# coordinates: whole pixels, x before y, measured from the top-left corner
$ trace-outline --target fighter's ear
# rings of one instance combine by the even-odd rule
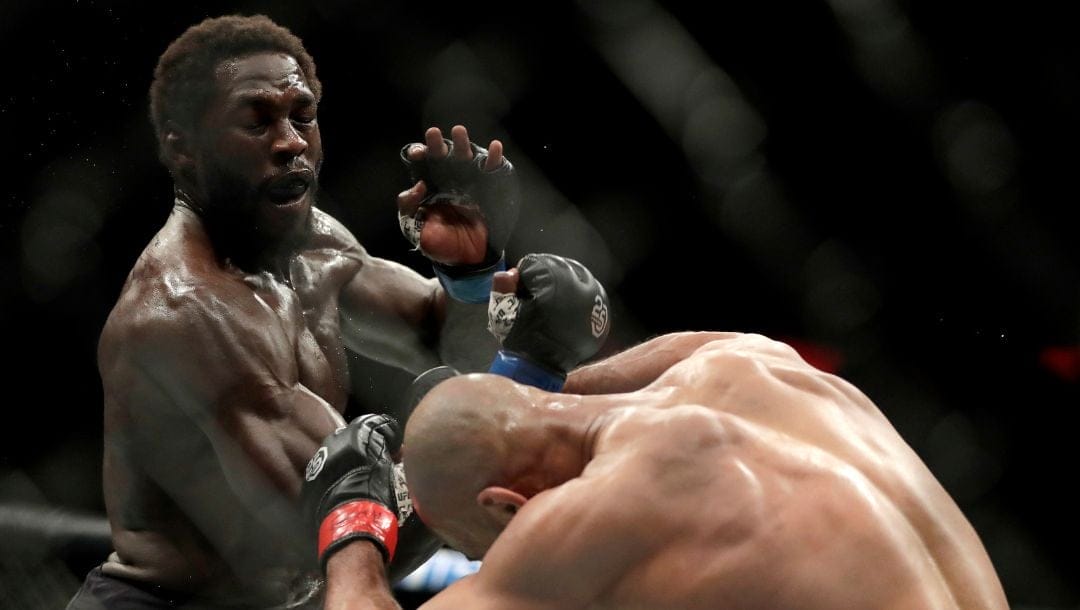
[[[495,519],[498,523],[505,525],[527,501],[526,497],[519,493],[505,487],[489,486],[479,492],[476,500],[479,506]]]

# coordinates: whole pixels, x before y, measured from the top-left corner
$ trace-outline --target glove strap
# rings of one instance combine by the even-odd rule
[[[494,273],[506,270],[505,256],[501,256],[494,264],[486,268],[470,274],[457,277],[452,277],[445,272],[437,265],[433,266],[434,272],[445,290],[455,300],[467,303],[488,303],[492,285]]]
[[[319,529],[318,544],[318,557],[325,570],[325,564],[330,555],[346,541],[358,538],[365,538],[373,541],[380,549],[387,564],[392,560],[396,548],[398,532],[398,516],[381,504],[366,500],[358,500],[345,503],[333,509],[323,520]]]
[[[533,362],[518,354],[504,350],[499,350],[489,369],[489,373],[500,375],[524,384],[533,386],[549,392],[559,392],[565,384],[566,376]]]

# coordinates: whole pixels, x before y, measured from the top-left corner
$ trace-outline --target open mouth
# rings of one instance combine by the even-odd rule
[[[266,190],[267,197],[276,205],[289,205],[297,202],[309,191],[314,179],[314,174],[309,170],[295,170],[286,173],[279,177],[272,179],[268,184]]]

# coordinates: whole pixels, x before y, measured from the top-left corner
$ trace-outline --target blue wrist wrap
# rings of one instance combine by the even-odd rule
[[[503,350],[499,350],[489,369],[490,373],[506,377],[518,382],[536,387],[549,392],[559,392],[565,384],[566,376],[535,363],[515,353]]]
[[[505,258],[501,257],[495,265],[476,274],[455,278],[450,276],[443,272],[436,266],[433,271],[450,297],[458,301],[477,304],[488,302],[491,290],[494,273],[506,270]]]

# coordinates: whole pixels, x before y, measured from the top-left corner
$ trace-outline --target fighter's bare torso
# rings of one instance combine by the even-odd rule
[[[290,558],[289,543],[266,531],[272,517],[260,522],[259,508],[231,498],[231,486],[265,487],[268,496],[296,497],[304,465],[326,435],[341,423],[349,384],[347,363],[340,325],[339,292],[364,263],[355,241],[332,219],[317,210],[313,212],[313,237],[279,278],[268,272],[248,273],[216,259],[200,222],[191,211],[178,206],[134,267],[102,335],[99,358],[105,393],[106,451],[104,481],[116,552],[104,566],[106,572],[148,581],[176,590],[198,589],[212,598],[216,587],[226,596],[237,578],[257,580],[262,566],[303,565],[303,558]],[[252,573],[237,575],[221,559],[250,561]],[[215,527],[232,548],[215,548],[208,542]],[[173,450],[168,464],[157,455],[167,442]],[[212,464],[200,467],[217,456],[225,465],[225,476]],[[192,514],[216,515],[196,523]],[[244,462],[260,460],[258,473]],[[192,511],[192,501],[206,504]]]
[[[789,347],[754,335],[736,335],[704,346],[639,392],[599,398],[611,401],[595,440],[593,458],[580,477],[530,499],[487,553],[480,577],[462,587],[481,587],[493,581],[517,600],[545,600],[534,607],[587,608],[651,609],[776,608],[1007,608],[1005,598],[981,542],[951,498],[873,404],[849,383],[808,366]]]

